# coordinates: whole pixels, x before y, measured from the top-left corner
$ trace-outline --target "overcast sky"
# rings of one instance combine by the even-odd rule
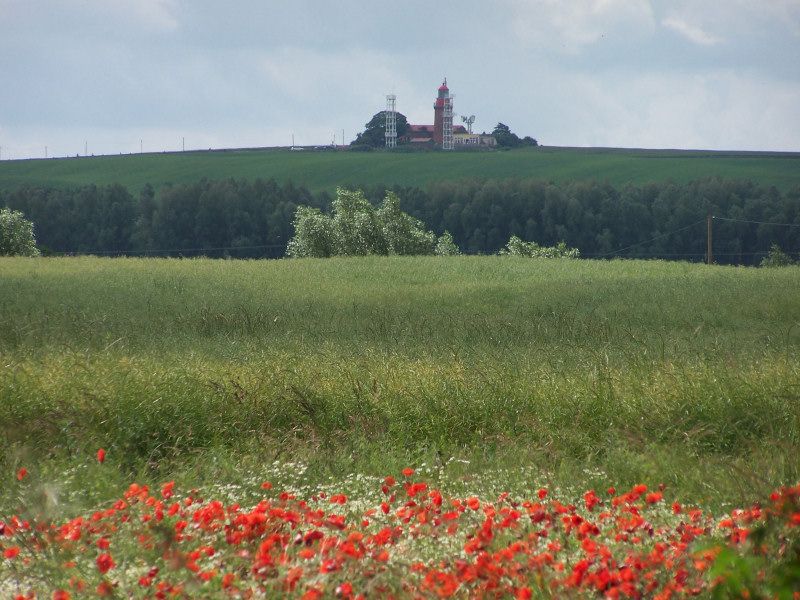
[[[373,114],[384,107],[386,93],[398,94],[398,109],[414,123],[432,123],[435,91],[446,75],[459,115],[476,114],[475,131],[491,130],[498,120],[546,145],[779,150],[800,150],[800,0],[335,0],[0,0],[0,149],[2,159],[44,156],[82,154],[86,140],[91,154],[139,152],[141,139],[144,151],[179,150],[184,136],[187,149],[288,145],[294,132],[297,144],[340,143],[343,129],[348,143]]]

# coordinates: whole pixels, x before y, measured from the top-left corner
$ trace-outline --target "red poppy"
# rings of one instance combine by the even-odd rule
[[[27,468],[23,467],[19,469],[17,473],[17,477],[18,481],[20,481],[26,477],[28,473]]]
[[[113,559],[110,554],[104,553],[98,556],[96,560],[96,564],[100,572],[104,574],[115,566]]]
[[[106,452],[103,448],[99,448],[96,453],[97,461],[102,464],[105,460]]]

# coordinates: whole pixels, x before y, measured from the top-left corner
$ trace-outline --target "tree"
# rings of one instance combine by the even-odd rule
[[[399,210],[399,199],[393,192],[388,192],[380,208],[376,210],[361,191],[338,189],[336,198],[332,204],[332,215],[327,215],[316,209],[303,206],[298,207],[294,220],[295,234],[287,246],[287,255],[291,257],[313,257],[383,255],[404,255],[433,254],[437,241],[435,234],[426,230],[422,222]]]
[[[435,254],[438,256],[453,256],[460,255],[461,253],[458,247],[455,243],[452,236],[448,231],[446,231],[438,238],[435,250]]]
[[[761,267],[781,267],[793,265],[794,262],[789,255],[782,250],[778,245],[773,243],[767,256],[763,258],[760,264]]]
[[[521,139],[514,133],[511,131],[509,126],[502,123],[497,123],[492,133],[495,138],[498,147],[503,147],[514,148],[522,146],[538,146],[538,141],[528,135]]]
[[[337,253],[336,242],[332,219],[316,208],[305,206],[298,206],[294,221],[295,235],[289,242],[287,248],[287,255],[294,258],[311,257],[323,258],[332,256]]]
[[[423,223],[417,219],[400,210],[400,199],[395,193],[390,191],[386,196],[381,207],[377,212],[382,225],[383,232],[389,254],[406,255],[430,254],[436,245],[436,237],[432,232],[426,231]]]
[[[0,256],[39,256],[39,251],[36,244],[32,222],[25,219],[23,213],[18,211],[14,211],[3,207],[0,211]]]
[[[385,115],[386,111],[380,111],[374,115],[370,121],[365,126],[365,131],[358,134],[356,140],[350,145],[370,146],[368,147],[379,148],[385,146]],[[398,138],[406,134],[408,127],[408,123],[406,118],[403,114],[398,112],[396,115],[397,132]]]

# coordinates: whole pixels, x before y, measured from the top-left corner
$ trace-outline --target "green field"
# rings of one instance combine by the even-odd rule
[[[234,482],[253,477],[276,461],[304,461],[306,484],[356,473],[385,474],[409,465],[439,465],[447,477],[525,467],[524,472],[568,489],[665,483],[675,497],[718,506],[760,498],[775,486],[800,480],[800,268],[758,269],[640,261],[610,262],[519,259],[499,257],[413,258],[371,258],[253,261],[66,258],[34,259],[0,258],[0,455],[5,474],[27,464],[41,484],[57,488],[66,506],[91,506],[110,497],[132,480],[161,481],[174,476],[188,485]],[[70,467],[100,447],[107,448],[109,469]],[[0,495],[4,513],[18,501],[9,486]],[[506,487],[528,489],[532,481],[505,476]]]
[[[210,179],[241,178],[274,178],[280,182],[289,180],[315,191],[332,191],[338,186],[389,185],[422,186],[430,182],[473,178],[486,179],[531,178],[557,182],[591,180],[607,181],[613,185],[640,184],[656,181],[684,182],[709,177],[750,180],[784,190],[800,185],[800,153],[734,152],[560,148],[536,148],[501,152],[422,152],[408,153],[264,150],[217,151],[9,161],[0,161],[0,189],[8,189],[24,184],[63,186],[69,185],[121,183],[137,194],[147,182],[157,187],[167,183],[189,183],[205,177]]]

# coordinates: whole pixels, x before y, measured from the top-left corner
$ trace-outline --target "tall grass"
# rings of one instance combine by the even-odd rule
[[[681,496],[717,503],[747,501],[777,485],[800,479],[800,328],[800,268],[755,269],[654,262],[555,261],[490,257],[426,258],[368,258],[256,262],[128,259],[0,259],[0,416],[2,467],[9,474],[24,460],[55,477],[71,459],[104,447],[122,476],[212,478],[276,459],[302,458],[320,478],[359,470],[377,473],[424,461],[445,465],[451,457],[471,461],[466,470],[495,469],[521,464],[539,466],[543,475],[563,485],[667,483]],[[75,475],[69,485],[84,487],[89,475]]]

